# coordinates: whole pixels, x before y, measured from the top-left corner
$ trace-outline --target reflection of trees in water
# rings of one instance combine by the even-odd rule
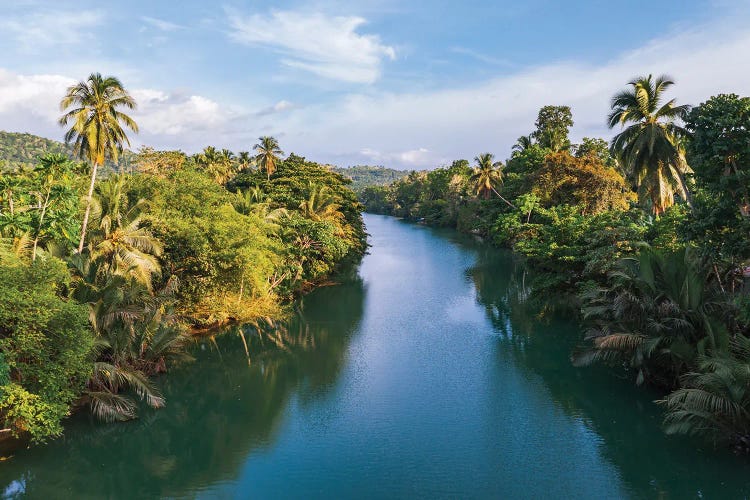
[[[499,334],[496,340],[496,357],[499,365],[511,364],[531,375],[530,379],[541,380],[558,407],[570,417],[584,424],[602,438],[599,449],[603,456],[616,466],[625,485],[637,496],[670,498],[703,497],[745,497],[750,495],[750,486],[746,481],[750,467],[746,462],[720,450],[702,449],[694,440],[668,437],[661,431],[661,412],[652,401],[661,395],[635,387],[631,379],[623,374],[603,367],[575,368],[570,361],[570,354],[581,337],[579,326],[563,318],[552,318],[545,322],[538,321],[538,309],[527,303],[529,277],[525,275],[523,264],[505,252],[486,248],[478,250],[476,264],[466,272],[475,285],[477,300],[483,306],[492,325]]]
[[[320,289],[300,300],[296,312],[283,327],[273,331],[266,328],[259,334],[245,327],[250,355],[250,366],[240,337],[236,331],[201,341],[195,351],[196,363],[178,368],[160,381],[168,404],[163,410],[142,412],[142,419],[124,424],[104,425],[91,424],[85,417],[77,417],[63,440],[23,452],[2,466],[0,488],[6,487],[16,479],[30,496],[46,498],[83,494],[95,497],[171,496],[189,494],[197,489],[237,477],[237,470],[252,452],[268,446],[273,442],[290,398],[297,396],[302,404],[324,394],[339,378],[351,336],[363,314],[364,284],[357,278],[338,286]]]
[[[485,309],[487,316],[495,330],[504,336],[511,337],[520,331],[529,332],[534,324],[534,316],[528,313],[529,309],[525,306],[530,294],[528,273],[518,257],[509,252],[498,250],[487,245],[483,245],[478,248],[476,252],[477,257],[475,265],[465,273],[473,281],[477,295],[477,300]]]

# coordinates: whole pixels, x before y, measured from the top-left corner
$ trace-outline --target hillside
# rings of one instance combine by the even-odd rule
[[[15,169],[22,166],[31,166],[35,164],[40,156],[49,153],[64,153],[72,157],[72,148],[61,142],[27,133],[21,133],[0,131],[0,169]],[[118,163],[119,168],[128,168],[135,154],[130,151],[126,150]],[[108,162],[106,166],[110,168],[116,167]]]
[[[353,180],[351,187],[355,192],[359,192],[368,186],[387,185],[397,180],[406,176],[410,172],[388,168],[381,166],[353,166],[345,168],[338,167],[332,170]]]

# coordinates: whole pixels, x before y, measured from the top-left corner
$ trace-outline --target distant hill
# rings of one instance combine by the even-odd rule
[[[15,169],[22,166],[32,166],[36,164],[40,156],[49,153],[63,153],[73,158],[72,148],[61,142],[27,133],[21,133],[0,131],[0,169]],[[107,167],[115,169],[127,168],[131,163],[135,155],[132,151],[126,150],[121,157],[117,167],[108,162]]]
[[[337,167],[332,170],[353,180],[351,187],[355,192],[359,192],[368,186],[387,185],[409,174],[408,171],[397,170],[380,166],[353,166],[346,168]]]

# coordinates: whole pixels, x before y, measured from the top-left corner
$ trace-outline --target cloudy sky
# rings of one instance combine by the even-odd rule
[[[489,150],[505,159],[517,137],[531,132],[538,108],[549,103],[571,105],[575,121],[573,140],[586,136],[610,137],[604,122],[610,97],[636,75],[668,73],[677,81],[672,94],[681,102],[696,104],[719,92],[750,94],[750,0],[631,0],[627,2],[528,0],[523,2],[456,0],[324,0],[308,2],[228,2],[132,0],[128,2],[0,0],[0,129],[29,132],[60,140],[58,103],[67,86],[95,71],[118,76],[139,102],[135,115],[142,132],[133,138],[134,147],[145,144],[161,149],[176,148],[192,153],[209,144],[238,151],[251,149],[258,135],[276,135],[286,153],[292,151],[316,161],[341,165],[381,164],[398,168],[430,168]]]

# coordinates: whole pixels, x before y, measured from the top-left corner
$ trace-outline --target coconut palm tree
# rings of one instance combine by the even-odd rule
[[[218,150],[212,146],[208,146],[200,153],[194,155],[194,159],[197,166],[211,176],[219,184],[226,184],[235,172],[236,163],[234,154],[230,151],[226,149]]]
[[[266,171],[268,179],[269,180],[274,171],[279,160],[279,156],[284,154],[280,148],[278,142],[275,138],[268,136],[259,137],[259,143],[255,144],[253,148],[257,153],[255,157],[256,163],[260,168]]]
[[[489,198],[492,191],[501,199],[512,208],[516,207],[507,200],[496,190],[495,185],[503,183],[502,170],[503,166],[502,162],[494,162],[494,155],[490,153],[484,153],[474,158],[478,165],[473,170],[470,181],[474,186],[477,196],[483,195],[485,199]]]
[[[162,252],[162,243],[141,226],[147,203],[143,198],[131,205],[128,198],[126,188],[126,176],[118,175],[103,182],[98,186],[93,204],[95,208],[94,213],[95,228],[90,239],[91,255],[92,259],[103,262],[107,273],[113,275],[131,276],[150,289],[152,275],[160,273],[158,258]]]
[[[275,230],[279,229],[277,222],[288,215],[288,211],[284,208],[272,208],[270,204],[266,201],[266,196],[260,187],[256,185],[244,191],[238,190],[234,196],[233,205],[236,211],[244,215],[254,215],[265,221],[270,229]]]
[[[88,79],[68,88],[66,94],[59,105],[64,114],[58,121],[63,127],[72,122],[71,128],[65,133],[65,142],[74,144],[74,153],[80,158],[89,161],[92,165],[90,185],[88,191],[78,251],[83,252],[98,167],[102,166],[106,159],[117,161],[120,153],[125,145],[131,145],[124,129],[138,133],[138,126],[132,118],[119,109],[136,109],[136,103],[117,78],[111,76],[103,77],[98,73],[92,73]]]
[[[242,171],[249,169],[252,164],[253,160],[251,157],[249,152],[245,151],[240,151],[237,157],[238,165],[239,169]]]
[[[15,200],[14,198],[17,191],[20,190],[26,180],[19,172],[3,172],[0,176],[0,202],[7,206],[9,215],[15,215]],[[4,211],[2,206],[0,206],[0,213]]]
[[[340,205],[336,203],[335,197],[327,186],[321,185],[310,184],[310,194],[308,198],[300,203],[300,210],[303,216],[313,221],[332,220],[336,221],[343,218],[343,214],[339,211]]]
[[[520,136],[517,140],[517,142],[513,145],[512,150],[514,154],[521,153],[533,146],[534,142],[532,134],[524,136]]]
[[[675,83],[668,76],[661,76],[655,79],[650,75],[629,81],[630,88],[615,95],[612,100],[612,111],[607,119],[610,129],[620,125],[624,129],[611,140],[612,155],[620,160],[626,173],[636,187],[642,202],[649,200],[654,215],[659,215],[674,203],[674,195],[678,194],[692,206],[692,201],[684,176],[691,171],[686,162],[681,140],[686,134],[686,130],[677,123],[685,118],[690,108],[686,105],[676,105],[674,99],[663,104],[663,93]]]

